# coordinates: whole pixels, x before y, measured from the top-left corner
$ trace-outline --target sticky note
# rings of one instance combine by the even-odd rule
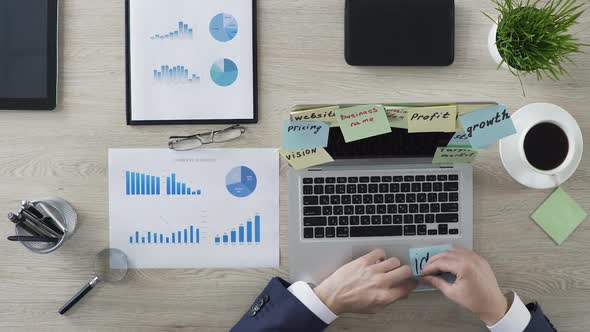
[[[447,145],[447,147],[471,147],[467,135],[464,131],[459,131],[455,133],[455,134],[451,139]]]
[[[508,111],[505,105],[496,105],[458,116],[462,125],[468,136],[470,143],[473,148],[485,148],[497,142],[498,140],[516,133],[515,127]]]
[[[362,105],[348,108],[342,108],[336,111],[337,115],[337,119],[346,142],[350,142],[392,132],[383,106],[379,105]]]
[[[497,104],[457,104],[457,112],[458,116],[465,114],[484,108],[494,106]],[[456,131],[461,131],[464,129],[463,128],[458,117],[457,118],[456,127]]]
[[[450,106],[425,107],[413,108],[408,111],[408,133],[431,132],[456,132],[456,120],[457,114],[456,105],[452,105]]]
[[[298,170],[334,161],[330,154],[322,147],[315,148],[296,150],[280,150],[279,152],[287,161],[294,169]]]
[[[339,109],[339,106],[327,106],[325,107],[315,108],[311,109],[301,110],[291,112],[291,120],[296,121],[319,121],[328,123],[332,126],[338,126],[336,119],[336,110]]]
[[[448,250],[453,247],[450,245],[440,245],[436,246],[417,248],[410,248],[409,253],[410,265],[412,272],[414,276],[419,277],[423,269],[426,265],[429,260],[434,256],[440,253]]]
[[[408,129],[407,114],[410,107],[402,106],[384,106],[385,110],[389,123],[390,127],[405,129]]]
[[[557,188],[531,216],[531,218],[560,246],[571,234],[587,217],[587,213],[561,188]]]
[[[283,141],[282,148],[286,150],[297,150],[307,148],[326,147],[328,143],[328,137],[330,128],[328,124],[321,122],[288,121],[285,121],[283,128]]]
[[[471,163],[477,158],[479,151],[475,149],[471,148],[463,147],[438,147],[432,162],[433,164],[462,163]]]

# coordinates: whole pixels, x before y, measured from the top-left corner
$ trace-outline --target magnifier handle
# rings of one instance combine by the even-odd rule
[[[59,313],[61,315],[63,315],[70,309],[81,299],[88,293],[92,290],[99,280],[97,276],[96,276],[81,289],[67,302],[60,308]]]

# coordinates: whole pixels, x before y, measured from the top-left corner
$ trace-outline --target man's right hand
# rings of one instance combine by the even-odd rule
[[[416,282],[412,277],[411,268],[406,265],[402,266],[398,258],[393,257],[386,259],[384,250],[378,249],[343,266],[313,290],[320,299],[334,314],[339,315],[343,313],[375,313],[392,303],[407,296],[416,286]]]
[[[455,247],[431,258],[422,272],[422,281],[440,290],[447,298],[478,315],[486,325],[493,326],[504,317],[509,308],[508,301],[501,291],[494,274],[488,262],[474,252],[463,248]],[[434,275],[442,272],[453,273],[456,277],[456,281],[452,284]]]

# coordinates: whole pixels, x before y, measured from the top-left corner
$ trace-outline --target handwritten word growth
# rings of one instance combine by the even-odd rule
[[[496,112],[496,115],[492,117],[492,118],[473,125],[465,129],[468,137],[471,138],[473,134],[478,128],[483,129],[487,127],[492,126],[505,120],[510,119],[510,114],[506,111],[508,110],[503,110],[502,114],[501,112]]]

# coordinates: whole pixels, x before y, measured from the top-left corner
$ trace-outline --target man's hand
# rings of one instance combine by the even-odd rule
[[[416,286],[416,280],[410,279],[412,275],[410,267],[406,265],[402,266],[399,259],[394,257],[386,259],[384,250],[378,249],[343,266],[313,290],[327,307],[337,315],[344,313],[375,313],[392,303],[407,296]]]
[[[488,262],[472,251],[461,248],[455,247],[431,258],[422,272],[424,282],[440,290],[447,298],[478,315],[486,325],[492,326],[502,319],[508,310],[508,301],[501,291],[494,274]],[[432,275],[441,273],[448,272],[457,276],[456,280],[452,285],[441,278]]]

